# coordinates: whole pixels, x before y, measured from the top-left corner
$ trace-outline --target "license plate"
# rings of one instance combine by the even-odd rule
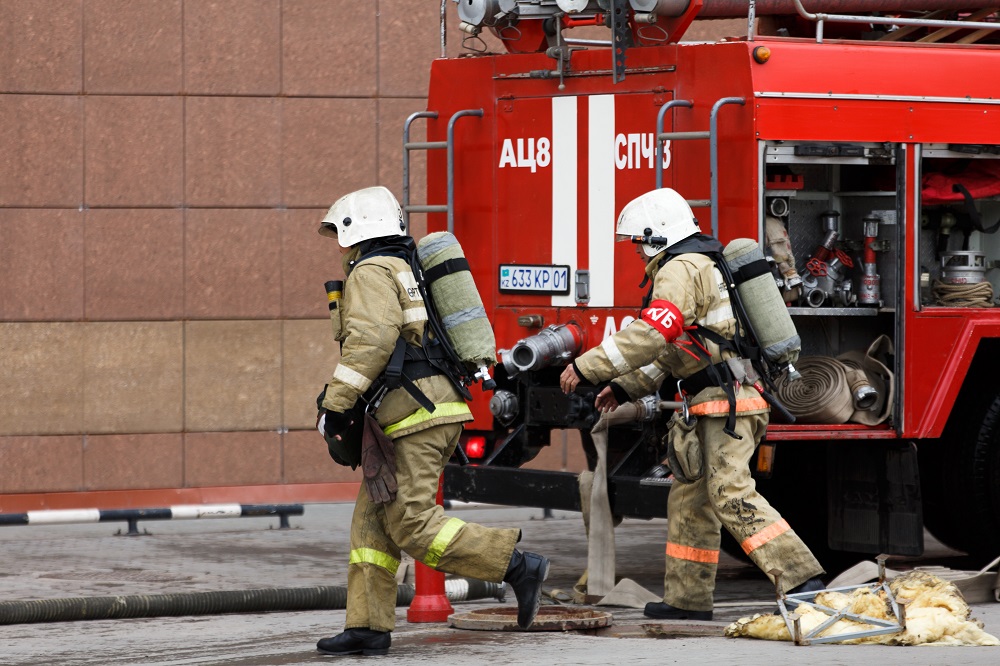
[[[569,265],[538,265],[504,264],[500,266],[499,281],[499,288],[501,292],[552,294],[568,294],[570,290],[569,278],[570,270]]]

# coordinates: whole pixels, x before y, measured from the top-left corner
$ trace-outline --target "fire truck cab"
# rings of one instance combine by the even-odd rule
[[[466,41],[490,33],[505,49],[433,62],[427,112],[414,114],[404,129],[404,207],[407,214],[428,213],[428,231],[452,230],[463,244],[501,349],[494,393],[477,393],[464,441],[480,456],[445,470],[446,497],[579,510],[575,475],[518,469],[550,442],[552,430],[577,428],[587,449],[597,387],[562,395],[557,378],[568,361],[634,321],[642,299],[642,265],[630,243],[614,243],[616,216],[631,199],[656,187],[672,187],[690,201],[703,231],[724,242],[749,237],[774,256],[767,229],[785,228],[793,257],[774,273],[802,342],[802,358],[837,358],[849,353],[876,360],[889,374],[875,392],[884,417],[876,422],[783,422],[775,414],[752,466],[761,490],[819,555],[922,552],[924,525],[942,542],[972,554],[994,556],[1000,548],[1000,313],[996,299],[1000,277],[1000,34],[997,10],[981,2],[895,2],[891,0],[799,1],[738,3],[721,0],[458,0]],[[664,516],[670,479],[663,463],[663,418],[612,428],[608,465],[611,510],[623,516]],[[693,20],[745,17],[746,33],[705,43],[680,41]],[[409,154],[427,148],[427,203],[410,202]],[[572,38],[578,25],[609,28],[607,41]],[[426,142],[409,139],[418,123],[426,128]],[[827,398],[807,391],[804,400],[825,403]]]

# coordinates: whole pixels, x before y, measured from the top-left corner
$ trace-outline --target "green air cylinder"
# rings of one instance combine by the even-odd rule
[[[482,367],[491,367],[496,361],[496,345],[494,333],[461,246],[455,236],[448,232],[436,232],[427,235],[417,243],[417,253],[434,307],[440,318],[444,331],[460,359],[468,364],[470,371]]]
[[[729,243],[724,250],[724,256],[733,274],[739,296],[765,357],[780,367],[793,363],[797,360],[801,349],[801,341],[769,267],[756,241],[746,238],[738,238]]]

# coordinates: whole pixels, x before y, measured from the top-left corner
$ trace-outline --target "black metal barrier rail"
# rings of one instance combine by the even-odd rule
[[[23,513],[0,514],[0,526],[9,525],[46,525],[128,521],[128,535],[140,535],[138,528],[138,520],[212,519],[216,518],[279,516],[279,529],[289,529],[288,515],[304,515],[304,505],[300,504],[204,504],[200,505],[178,505],[165,508],[117,509],[90,509],[40,510]]]

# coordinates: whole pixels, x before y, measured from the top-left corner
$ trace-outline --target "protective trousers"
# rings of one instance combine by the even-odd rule
[[[392,631],[394,627],[397,587],[395,578],[402,551],[428,566],[444,572],[499,583],[505,574],[521,531],[516,528],[490,528],[445,516],[442,507],[436,504],[439,479],[445,465],[456,447],[462,428],[462,424],[446,424],[422,430],[395,440],[398,489],[396,499],[388,504],[376,505],[370,502],[363,484],[358,495],[351,526],[346,629],[365,627],[380,631]]]
[[[757,492],[749,470],[749,461],[767,425],[767,413],[737,416],[735,430],[743,439],[734,439],[723,432],[726,419],[722,417],[699,417],[696,429],[702,443],[705,474],[700,480],[690,484],[673,483],[668,500],[668,527],[663,601],[669,605],[687,610],[707,611],[713,609],[713,595],[723,526],[733,535],[753,562],[765,573],[774,568],[782,570],[781,584],[785,591],[823,573],[822,567],[808,548],[773,507]]]

